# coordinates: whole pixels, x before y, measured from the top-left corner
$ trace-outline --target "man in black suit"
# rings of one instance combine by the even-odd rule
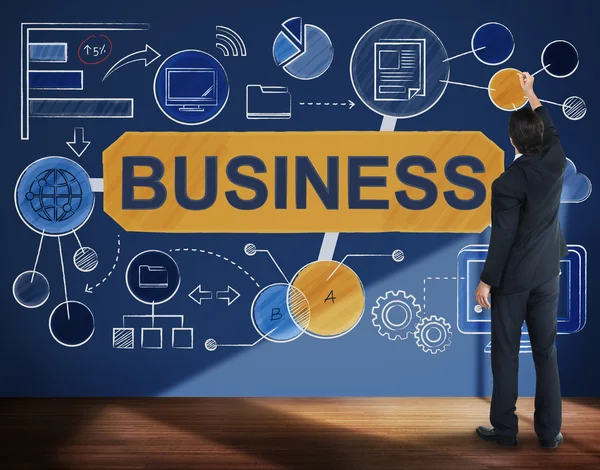
[[[491,356],[494,387],[490,415],[491,427],[479,427],[476,432],[482,439],[509,446],[517,445],[518,419],[515,413],[518,394],[518,366],[521,331],[523,322],[527,324],[536,371],[536,390],[534,423],[541,447],[556,448],[563,440],[561,432],[561,399],[555,340],[557,329],[557,309],[559,293],[560,259],[568,253],[558,218],[566,158],[553,122],[546,108],[541,105],[533,90],[534,77],[527,73],[519,74],[523,90],[532,107],[512,112],[509,124],[509,137],[516,151],[515,161],[492,184],[492,230],[488,254],[476,293],[477,304],[491,310],[492,343]]]

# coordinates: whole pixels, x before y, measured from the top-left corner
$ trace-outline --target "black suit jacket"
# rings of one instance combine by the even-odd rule
[[[564,172],[566,165],[566,157],[550,115],[545,107],[539,107],[534,111],[542,118],[544,125],[543,146],[540,154],[529,156],[522,155],[508,167],[492,184],[492,232],[486,261],[481,277],[483,282],[506,293],[515,293],[530,290],[548,281],[559,274],[559,260],[568,254],[558,217]]]

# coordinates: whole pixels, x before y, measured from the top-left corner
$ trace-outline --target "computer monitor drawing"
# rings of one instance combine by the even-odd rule
[[[457,289],[457,322],[458,330],[464,334],[491,334],[491,310],[481,308],[475,301],[475,292],[487,255],[488,245],[468,245],[460,251],[457,258],[458,264]],[[570,334],[578,332],[585,326],[586,320],[587,270],[587,251],[580,245],[568,245],[568,254],[560,263],[560,291],[558,307],[558,334]],[[524,324],[520,353],[532,353],[528,337],[526,325]],[[485,352],[491,352],[491,343],[485,347]]]
[[[165,71],[166,76],[165,85],[165,105],[168,106],[178,107],[179,111],[195,111],[199,112],[204,111],[205,107],[218,106],[217,71],[211,68],[167,68]]]

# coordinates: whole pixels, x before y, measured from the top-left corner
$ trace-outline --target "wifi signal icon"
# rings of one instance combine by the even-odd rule
[[[222,51],[224,56],[233,56],[235,57],[240,56],[245,57],[247,53],[245,44],[240,35],[230,28],[223,26],[216,26],[216,47]]]

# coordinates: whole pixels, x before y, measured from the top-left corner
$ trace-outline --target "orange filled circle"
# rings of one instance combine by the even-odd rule
[[[353,329],[361,318],[365,307],[365,296],[362,283],[354,271],[347,266],[336,261],[317,261],[304,266],[296,275],[290,284],[302,292],[310,304],[310,320],[305,332],[312,336],[325,339],[341,336]],[[291,308],[292,314],[296,317],[297,313]]]
[[[499,71],[492,76],[488,86],[488,90],[490,99],[495,106],[504,111],[513,111],[522,108],[528,101],[523,92],[519,79],[520,70],[512,68],[507,68]]]

